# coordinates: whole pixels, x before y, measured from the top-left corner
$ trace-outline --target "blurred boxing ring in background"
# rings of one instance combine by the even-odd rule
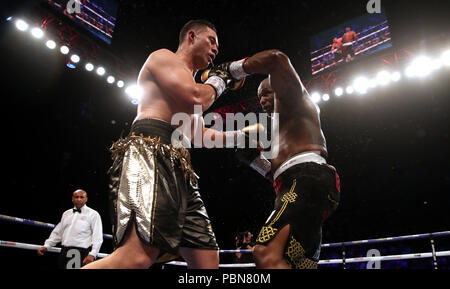
[[[340,242],[325,244],[321,244],[321,259],[318,264],[320,269],[400,269],[404,268],[417,269],[450,269],[450,231],[444,231],[440,232],[427,233],[393,237],[389,237],[365,240]],[[50,229],[55,228],[54,224],[37,221],[4,215],[0,215],[0,220],[13,223],[45,228]],[[0,247],[37,251],[42,245],[31,244],[4,240],[0,240]],[[255,263],[244,263],[242,264],[220,264],[219,268],[255,268]],[[251,254],[252,250],[219,250],[219,254],[229,254],[240,253]],[[186,262],[176,261],[171,261],[163,265],[162,268],[176,266],[186,266]],[[48,250],[50,252],[59,253],[61,248],[53,247]],[[97,258],[104,258],[110,254],[99,253]],[[104,234],[102,238],[112,240],[112,235]],[[392,245],[394,243],[401,244],[396,247]]]

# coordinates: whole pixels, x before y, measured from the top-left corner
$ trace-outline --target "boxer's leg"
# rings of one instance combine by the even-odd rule
[[[148,269],[156,260],[160,251],[159,249],[150,247],[144,244],[139,238],[136,233],[135,223],[133,222],[128,229],[125,238],[123,245],[118,248],[111,254],[105,258],[93,262],[81,268],[83,269]]]
[[[218,250],[208,249],[199,249],[193,248],[181,247],[179,250],[180,255],[186,260],[189,269],[217,269],[219,265],[219,257]]]
[[[283,229],[280,230],[277,234],[267,245],[263,245],[259,244],[255,246],[253,250],[253,254],[257,268],[264,269],[292,269],[289,265],[284,259],[284,253],[285,249],[290,233],[290,225],[286,225]]]

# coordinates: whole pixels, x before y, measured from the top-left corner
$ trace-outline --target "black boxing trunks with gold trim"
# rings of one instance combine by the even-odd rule
[[[274,188],[277,195],[275,202],[274,210],[262,228],[256,241],[257,244],[265,245],[273,239],[279,231],[287,225],[290,225],[290,234],[284,252],[284,258],[292,268],[299,269],[315,269],[319,260],[320,250],[322,235],[322,224],[338,206],[340,195],[340,184],[339,177],[334,168],[326,164],[319,164],[315,162],[307,162],[303,163],[295,164],[284,171],[275,179]]]
[[[134,222],[136,227],[136,231],[141,241],[150,246],[161,249],[160,255],[157,262],[165,262],[178,257],[178,247],[185,247],[217,250],[218,246],[203,202],[200,197],[198,185],[198,178],[191,165],[189,151],[183,147],[176,147],[171,144],[171,138],[174,128],[169,123],[156,119],[142,119],[134,123],[128,136],[115,142],[111,148],[113,164],[109,172],[111,176],[110,197],[113,220],[114,245],[116,248],[122,244],[125,234],[130,225]]]

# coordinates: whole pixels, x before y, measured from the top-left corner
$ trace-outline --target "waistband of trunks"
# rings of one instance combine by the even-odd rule
[[[275,171],[273,180],[274,179],[275,181],[283,172],[296,165],[302,163],[310,162],[314,162],[320,164],[326,164],[326,159],[321,156],[319,151],[307,151],[309,152],[304,152],[296,155],[287,160]]]
[[[137,136],[152,137],[150,138],[158,137],[160,138],[160,142],[164,144],[171,144],[171,140],[172,134],[175,130],[175,128],[167,122],[162,120],[156,119],[141,119],[136,121],[132,124],[130,134],[133,134]]]
[[[113,164],[108,173],[113,174],[121,169],[123,157],[129,146],[133,145],[141,148],[146,147],[153,153],[157,153],[161,155],[179,163],[186,177],[190,178],[191,185],[195,186],[199,177],[194,171],[191,164],[190,151],[181,145],[176,146],[172,145],[171,140],[172,133],[176,130],[168,123],[158,119],[142,119],[134,122],[129,135],[114,142],[110,149],[112,154]]]

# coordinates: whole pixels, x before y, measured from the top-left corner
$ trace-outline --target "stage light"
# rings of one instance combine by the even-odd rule
[[[68,54],[69,52],[69,48],[67,46],[63,45],[62,47],[61,45],[60,52],[63,54]]]
[[[354,88],[352,86],[348,86],[346,89],[346,93],[348,94],[352,94],[354,92]]]
[[[424,77],[428,76],[431,72],[433,65],[431,59],[425,56],[421,56],[417,58],[416,58],[407,68],[405,72],[407,76],[412,77]]]
[[[11,21],[13,17],[11,16],[10,16],[6,18],[6,21]]]
[[[417,58],[414,65],[418,66],[417,67],[417,76],[422,77],[424,77],[430,74],[432,69],[432,62],[430,58],[423,56],[418,58]]]
[[[106,72],[104,68],[102,67],[98,67],[96,71],[98,75],[103,76],[105,73]]]
[[[56,43],[52,40],[48,40],[46,43],[46,46],[50,49],[54,49],[56,47]]]
[[[399,81],[401,78],[401,74],[399,72],[395,72],[391,74],[391,80],[395,82]]]
[[[315,103],[316,103],[320,102],[321,98],[320,94],[316,92],[314,92],[311,96],[311,100]]]
[[[370,79],[368,83],[370,89],[371,88],[375,88],[377,85],[377,80],[375,79]]]
[[[85,69],[88,71],[92,71],[94,69],[94,65],[90,63],[88,63],[85,65]]]
[[[117,85],[120,89],[121,88],[124,86],[124,82],[121,80],[120,79],[117,83]]]
[[[442,63],[446,66],[450,66],[450,50],[445,51],[442,55],[441,58]]]
[[[414,67],[411,65],[409,65],[405,70],[405,75],[408,77],[414,77],[415,75]]]
[[[344,91],[341,87],[339,87],[335,89],[335,95],[339,97],[343,95]]]
[[[115,79],[113,76],[108,76],[107,78],[107,82],[111,84],[114,83]]]
[[[17,29],[21,31],[26,31],[28,29],[29,25],[24,21],[20,19],[18,19],[15,24]]]
[[[330,98],[329,94],[325,94],[322,96],[322,100],[325,101],[325,102],[330,100]]]
[[[78,55],[74,54],[71,56],[71,61],[74,63],[78,63],[80,61],[80,57]]]
[[[443,64],[441,59],[436,59],[432,61],[431,68],[433,70],[437,70],[441,68]]]
[[[377,79],[377,83],[381,85],[382,86],[387,85],[391,80],[391,76],[389,72],[385,71],[382,71],[378,73],[376,79]]]
[[[41,29],[36,27],[37,28],[33,28],[31,31],[31,33],[33,36],[34,37],[39,39],[43,37],[44,33]]]
[[[141,88],[137,85],[129,85],[125,90],[125,92],[132,100],[139,101],[141,97],[143,92]]]
[[[353,85],[355,91],[361,94],[366,94],[369,87],[369,82],[367,78],[363,77],[359,77],[354,80]]]

